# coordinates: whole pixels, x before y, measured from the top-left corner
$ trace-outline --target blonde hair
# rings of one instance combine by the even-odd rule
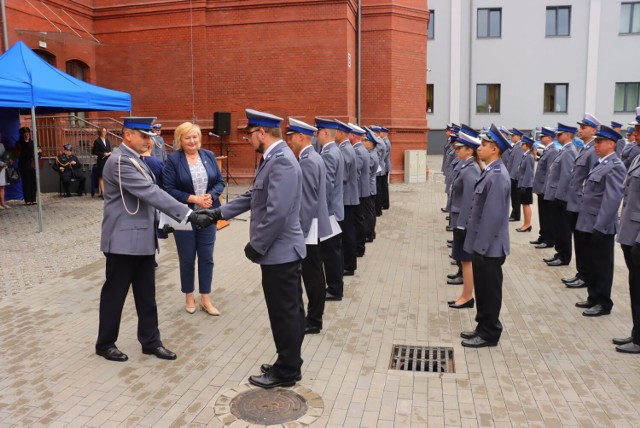
[[[181,138],[185,135],[195,130],[197,132],[199,141],[197,146],[197,150],[201,148],[202,140],[202,134],[201,129],[199,125],[188,122],[184,122],[177,127],[174,132],[174,139],[176,146],[177,150],[182,150],[181,143]]]

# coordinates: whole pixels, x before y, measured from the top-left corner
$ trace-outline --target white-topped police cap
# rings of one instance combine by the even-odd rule
[[[156,119],[156,117],[140,117],[130,116],[128,117],[120,117],[123,121],[123,127],[126,128],[139,131],[143,134],[150,136],[155,136],[155,133],[153,131],[153,123]]]
[[[374,132],[379,132],[381,131],[381,127],[377,125],[370,125],[369,128],[370,129]]]
[[[334,121],[338,126],[338,128],[337,129],[346,133],[351,133],[351,129],[349,125],[337,119],[334,120]]]
[[[360,136],[364,136],[366,132],[364,129],[357,125],[349,122],[348,125],[349,126],[351,130],[350,132],[356,135]]]
[[[495,124],[492,124],[486,134],[484,134],[482,138],[489,141],[493,142],[498,145],[499,148],[504,152],[512,148],[512,145],[500,131]]]
[[[289,117],[288,120],[288,126],[285,132],[286,135],[291,135],[295,133],[301,133],[305,135],[313,136],[315,132],[317,132],[317,128],[306,123],[302,121]]]
[[[162,128],[162,124],[160,123],[154,123],[153,125],[153,129],[160,129]]]
[[[502,126],[499,129],[502,133],[508,135],[506,136],[511,136],[512,134],[506,127]]]
[[[634,122],[629,123],[629,125],[635,126],[636,125],[640,125],[640,106],[636,107],[636,117]]]
[[[375,132],[372,127],[366,127],[363,129],[367,132],[365,138],[372,142],[375,145],[384,143],[384,142],[380,137],[375,134]]]
[[[596,128],[598,128],[601,124],[599,120],[594,116],[591,114],[587,112],[586,111],[583,118],[581,122],[576,122],[580,125],[584,125],[589,126]]]
[[[465,133],[465,132],[461,131],[457,134],[457,138],[454,145],[457,147],[467,146],[476,149],[480,146],[481,140]]]
[[[247,108],[245,111],[248,121],[247,128],[252,127],[279,128],[283,118],[281,118],[272,114],[251,109]]]

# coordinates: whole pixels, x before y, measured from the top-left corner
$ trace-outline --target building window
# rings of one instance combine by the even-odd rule
[[[568,84],[564,83],[546,83],[544,86],[544,112],[560,112],[567,113],[568,95]]]
[[[42,59],[54,67],[56,67],[56,56],[51,53],[47,51],[39,49],[34,49],[33,51]]]
[[[426,84],[426,112],[429,113],[433,113],[434,88],[434,84]]]
[[[88,81],[89,73],[89,67],[84,63],[80,61],[76,60],[71,60],[66,62],[66,73],[81,81]],[[71,126],[78,127],[82,127],[86,125],[85,120],[86,120],[86,116],[85,112],[75,112],[69,114]]]
[[[640,82],[626,82],[624,83],[616,83],[615,89],[614,112],[635,112],[635,108],[640,105]]]
[[[494,8],[490,9],[486,8],[480,8],[477,12],[477,38],[488,38],[501,37],[501,8]]]
[[[500,84],[477,84],[476,101],[476,113],[500,113]]]
[[[621,4],[621,11],[619,29],[619,34],[635,34],[640,33],[640,2],[626,2]]]
[[[570,30],[571,6],[546,7],[546,36],[570,36]]]
[[[428,26],[427,31],[428,35],[428,39],[434,39],[434,32],[435,18],[435,14],[434,10],[429,10],[429,13],[430,17]]]

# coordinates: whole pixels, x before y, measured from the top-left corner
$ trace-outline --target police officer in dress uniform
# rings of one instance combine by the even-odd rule
[[[341,300],[343,293],[343,269],[344,261],[342,249],[342,231],[338,223],[344,221],[343,186],[343,181],[345,164],[340,150],[335,141],[338,124],[333,120],[315,117],[315,126],[318,130],[316,136],[321,146],[320,154],[326,168],[326,194],[329,217],[333,236],[320,242],[321,251],[327,286],[326,295],[334,296],[333,300]]]
[[[510,151],[505,151],[501,156],[503,163],[507,169],[508,171],[510,167],[511,155],[513,151],[509,150]],[[503,136],[509,140],[511,139],[513,134],[505,127],[501,126],[499,129]]]
[[[232,218],[251,209],[250,232],[250,241],[245,247],[245,255],[250,261],[260,264],[262,275],[262,285],[278,358],[274,364],[263,364],[260,368],[262,375],[249,376],[249,383],[266,389],[281,386],[293,386],[301,377],[301,347],[304,336],[305,318],[301,285],[301,262],[306,256],[305,242],[300,223],[300,212],[302,192],[302,174],[298,160],[281,137],[280,125],[282,118],[252,109],[246,109],[247,120],[246,139],[262,157],[252,185],[248,191],[215,211],[214,220]]]
[[[449,187],[450,183],[449,181],[451,173],[451,163],[455,158],[455,152],[454,147],[452,141],[456,139],[456,131],[453,124],[448,124],[444,134],[447,138],[444,149],[443,156],[443,160],[441,170],[443,174],[444,178],[445,186],[445,192],[447,195],[447,199],[449,196]],[[444,208],[440,208],[442,212],[448,212],[448,208],[446,205]],[[448,200],[447,203],[448,206]]]
[[[164,139],[161,134],[162,130],[162,124],[158,123],[153,124],[154,135],[152,138],[154,143],[152,147],[151,155],[162,162],[163,165],[167,161],[166,145]]]
[[[158,327],[158,316],[155,296],[154,255],[158,247],[156,234],[158,209],[178,221],[187,221],[202,229],[213,223],[212,213],[208,210],[193,211],[159,188],[154,182],[153,174],[140,155],[148,151],[152,142],[154,117],[125,117],[123,127],[123,142],[106,161],[103,173],[105,192],[100,248],[106,257],[106,280],[102,288],[100,299],[99,329],[96,344],[96,354],[112,361],[125,361],[129,358],[116,347],[123,306],[130,286],[132,287],[138,318],[137,336],[144,354],[151,354],[162,359],[175,360],[177,355],[163,347]]]
[[[640,221],[637,221],[640,217],[640,157],[636,156],[628,170],[624,185],[624,195],[618,240],[621,246],[629,273],[628,278],[632,320],[633,324],[630,336],[612,339],[618,352],[640,354]],[[632,123],[636,140],[640,136],[640,107],[636,108],[636,121]]]
[[[382,200],[382,209],[386,210],[390,208],[389,188],[389,183],[391,168],[391,142],[388,137],[389,129],[383,126],[380,126],[380,136],[384,142],[386,146],[385,157],[385,165],[386,177],[383,182],[382,191],[383,195]]]
[[[59,173],[61,177],[65,196],[67,197],[71,196],[70,190],[71,180],[75,179],[77,183],[77,192],[78,196],[82,196],[84,192],[86,177],[82,170],[82,164],[79,160],[73,153],[73,147],[70,145],[63,145],[63,153],[56,156],[54,164],[52,166],[53,170]]]
[[[351,143],[356,153],[356,166],[358,181],[358,185],[359,203],[355,218],[356,226],[356,253],[357,257],[362,257],[365,253],[366,231],[366,206],[370,193],[369,162],[369,157],[368,152],[361,141],[366,132],[356,124],[349,123],[351,130],[349,137]]]
[[[558,150],[553,142],[556,132],[552,129],[547,127],[543,127],[541,133],[541,142],[545,147],[543,152],[538,161],[537,167],[534,177],[532,191],[537,195],[539,223],[539,237],[535,240],[529,242],[539,249],[544,248],[549,248],[554,245],[553,232],[553,223],[555,220],[552,216],[552,211],[551,202],[544,199],[544,191],[547,178],[551,165],[558,153]]]
[[[620,138],[616,143],[615,151],[617,156],[620,158],[623,150],[625,146],[626,142],[624,138]],[[622,124],[615,121],[611,121],[611,128],[613,129],[620,134],[622,134],[622,129],[623,125]]]
[[[587,284],[588,288],[588,297],[586,301],[576,303],[577,308],[585,308],[583,315],[592,317],[609,314],[613,305],[611,294],[614,266],[614,247],[615,237],[618,227],[618,211],[623,195],[623,184],[626,173],[626,169],[615,152],[616,142],[623,137],[612,128],[602,125],[595,135],[593,150],[597,157],[596,163],[590,170],[585,180],[577,218],[576,229],[582,234],[582,241],[586,247],[584,253],[585,262],[589,267]]]
[[[510,250],[508,225],[510,193],[510,180],[508,172],[502,163],[501,156],[504,151],[511,149],[511,145],[494,124],[481,138],[482,142],[477,151],[480,159],[487,165],[475,185],[471,210],[463,250],[473,255],[472,261],[477,309],[476,321],[477,325],[474,330],[461,333],[463,347],[477,347],[496,346],[500,338],[503,328],[499,318],[502,301],[502,284],[503,280],[502,267]]]
[[[321,156],[313,147],[312,138],[318,129],[306,123],[289,117],[286,133],[287,143],[299,161],[302,177],[302,196],[300,206],[300,222],[306,245],[306,256],[302,261],[302,276],[308,300],[308,304],[304,334],[318,334],[322,329],[322,321],[325,303],[325,277],[319,243],[332,235],[326,196],[326,168]]]
[[[366,134],[363,139],[364,146],[368,153],[369,159],[369,168],[368,172],[369,178],[369,188],[370,196],[366,198],[365,211],[365,242],[373,242],[377,236],[375,230],[376,224],[377,175],[380,170],[378,153],[376,149],[379,145],[384,146],[384,142],[376,136],[371,129],[365,127]]]
[[[335,121],[338,127],[336,131],[336,142],[341,152],[344,163],[343,188],[344,218],[339,224],[342,231],[343,265],[343,276],[353,276],[357,268],[356,241],[356,213],[360,202],[359,197],[358,176],[355,151],[349,140],[349,136],[351,129],[348,125],[336,119]],[[341,300],[343,296],[327,293],[326,300]]]
[[[621,153],[620,158],[624,164],[626,169],[630,169],[631,164],[637,155],[640,154],[640,145],[635,135],[635,128],[632,126],[628,128],[626,133],[627,137],[627,141]]]
[[[375,214],[377,217],[382,215],[383,195],[382,189],[384,186],[384,182],[386,178],[386,166],[385,162],[387,146],[381,139],[375,142],[375,151],[378,157],[377,163],[378,167],[376,174],[376,186],[375,209]],[[379,138],[380,127],[376,125],[369,126],[369,128],[375,136]],[[443,162],[444,164],[444,157]]]
[[[520,165],[525,153],[521,149],[523,133],[514,127],[511,131],[511,138],[513,149],[509,151],[508,171],[510,176],[511,184],[511,213],[509,217],[509,221],[520,221],[521,215],[521,206],[519,198],[517,178]]]

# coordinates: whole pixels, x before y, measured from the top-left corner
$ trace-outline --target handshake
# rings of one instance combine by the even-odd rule
[[[198,229],[202,229],[207,227],[215,223],[223,218],[220,208],[216,208],[214,209],[196,209],[188,216],[187,221],[191,223]]]

